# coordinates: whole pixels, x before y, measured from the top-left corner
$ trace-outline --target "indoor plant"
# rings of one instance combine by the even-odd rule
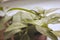
[[[15,40],[35,40],[34,37],[35,37],[35,35],[39,34],[39,35],[42,35],[42,34],[51,38],[52,40],[59,40],[57,39],[56,34],[57,32],[53,32],[53,30],[49,28],[48,28],[48,24],[51,24],[52,23],[52,24],[59,23],[58,19],[60,18],[60,16],[59,16],[60,14],[52,14],[47,16],[48,13],[52,12],[60,8],[54,8],[54,9],[44,10],[44,9],[41,10],[40,9],[38,11],[35,11],[35,10],[28,10],[28,9],[24,9],[24,8],[12,8],[7,11],[8,12],[13,10],[23,10],[13,15],[13,16],[8,16],[8,15],[3,16],[3,18],[1,18],[1,20],[0,20],[0,24],[3,24],[4,26],[3,27],[5,27],[4,34],[5,37],[4,37],[4,40],[7,40],[8,39],[9,40],[9,38],[12,38],[12,40],[16,39]],[[2,26],[0,25],[0,29],[3,29],[1,28]],[[13,39],[13,38],[15,38]],[[55,34],[54,34],[55,33]],[[19,38],[19,39],[18,39]],[[36,40],[37,40],[37,39]]]

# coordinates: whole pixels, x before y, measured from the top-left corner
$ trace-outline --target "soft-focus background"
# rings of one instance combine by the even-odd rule
[[[20,7],[24,8],[33,9],[37,7],[44,8],[45,9],[56,8],[60,8],[60,0],[17,0],[13,1],[15,0],[11,1],[13,0],[6,2],[2,3],[4,2],[0,3],[0,5],[1,3],[4,8],[13,7]],[[60,30],[60,24],[56,24],[52,25],[54,24],[49,24],[49,27],[54,30]],[[55,11],[59,13],[60,11],[59,9],[58,11]],[[11,12],[10,16],[11,15],[14,13]],[[50,40],[48,37],[47,40]],[[14,14],[15,12],[16,12],[15,10]],[[60,40],[60,38],[58,39]]]

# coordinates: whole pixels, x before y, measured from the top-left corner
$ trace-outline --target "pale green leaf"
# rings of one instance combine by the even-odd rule
[[[52,39],[50,40],[58,40],[56,36],[48,29],[40,26],[36,26],[36,30],[44,35],[48,36],[48,37]]]
[[[20,16],[22,12],[18,13],[20,12],[16,13],[13,17],[13,21],[12,19],[13,23],[17,22],[15,23],[21,23],[21,16]]]
[[[6,23],[13,17],[11,16],[7,16],[7,14],[4,18],[3,17],[1,21],[3,25],[5,23]]]
[[[16,29],[20,29],[26,27],[26,25],[19,23],[14,23],[8,27],[5,31],[6,32],[8,32]]]
[[[60,31],[52,31],[52,33],[53,33],[58,37],[60,37]]]
[[[15,29],[19,29],[27,26],[25,25],[21,22],[21,18],[20,14],[22,13],[18,13],[13,16],[13,21],[12,19],[13,23],[6,29],[6,32],[11,31]]]
[[[52,8],[45,11],[46,15],[47,14],[55,11],[60,9],[60,8]]]
[[[48,19],[47,18],[48,21],[46,22],[51,23],[55,23],[53,22],[57,23],[60,18],[60,14],[52,14],[47,17]]]
[[[37,7],[38,8],[36,8],[38,13],[43,14],[44,14],[45,10],[45,9]]]

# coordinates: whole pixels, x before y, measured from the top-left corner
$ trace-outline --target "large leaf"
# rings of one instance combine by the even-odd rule
[[[15,23],[11,25],[4,31],[7,32],[17,29],[20,29],[26,27],[26,25],[19,23]]]
[[[13,21],[12,19],[13,22],[6,30],[5,32],[11,31],[15,29],[19,29],[27,26],[25,25],[21,22],[21,20],[20,13],[15,14],[13,17]]]

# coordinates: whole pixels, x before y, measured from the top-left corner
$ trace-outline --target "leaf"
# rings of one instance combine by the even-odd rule
[[[19,23],[15,23],[11,25],[4,31],[7,32],[17,29],[20,29],[24,27],[27,27],[23,24]]]
[[[7,11],[18,10],[22,10],[27,12],[35,14],[34,13],[32,10],[30,10],[23,8],[12,8]]]
[[[52,31],[52,33],[53,33],[58,37],[60,37],[60,31]]]
[[[20,13],[15,14],[13,17],[13,21],[12,19],[13,22],[6,30],[5,32],[11,31],[16,29],[20,29],[24,27],[26,27],[26,25],[21,22],[21,20]]]
[[[60,9],[60,8],[52,8],[45,11],[46,14],[49,13],[53,12]]]
[[[36,19],[36,15],[28,13],[22,13],[21,16],[22,20],[32,20]],[[23,18],[23,16],[24,16],[24,17]]]
[[[27,20],[25,21],[30,20],[36,19],[34,18],[37,17],[33,14],[23,12],[20,12],[16,13],[13,17],[13,23],[16,23],[14,22],[19,23],[23,23],[23,21]],[[24,17],[23,18],[23,16],[24,16]],[[25,22],[24,21],[24,23],[25,23]]]
[[[36,8],[38,13],[43,14],[44,14],[45,10],[45,9],[37,7],[38,8]]]
[[[58,21],[59,18],[57,17],[55,18],[53,18],[47,23],[52,24],[56,24],[60,23],[59,19]]]
[[[12,19],[13,23],[17,22],[15,23],[21,23],[21,11],[20,13],[16,13],[13,17],[13,21]]]
[[[37,15],[28,13],[23,12],[19,12],[15,14],[13,20],[14,24],[15,22],[19,23],[19,20],[21,24],[21,22],[24,23],[31,21],[38,18],[35,16]],[[24,16],[24,17],[23,18],[23,16]],[[17,21],[17,19],[18,19],[18,20]]]
[[[60,20],[60,15],[59,17],[60,14],[52,14],[46,17],[41,19],[42,20],[37,20],[34,22],[32,22],[38,24],[36,25],[41,25],[43,23],[52,24],[50,23],[56,22],[59,18]]]
[[[59,17],[60,14],[52,14],[47,17],[48,23],[55,23],[53,22],[57,23],[58,21],[59,18],[60,20],[60,15]]]
[[[4,16],[4,19],[3,17],[1,21],[3,25],[5,23],[6,23],[13,17],[11,16],[6,16],[8,15]]]
[[[51,40],[58,40],[58,37],[57,39],[56,35],[49,31],[46,32],[48,33],[46,33],[49,38],[50,36]]]
[[[48,36],[48,37],[52,39],[50,40],[58,40],[56,36],[51,32],[52,31],[48,29],[41,26],[38,26],[37,24],[36,29],[36,30],[44,35]]]

